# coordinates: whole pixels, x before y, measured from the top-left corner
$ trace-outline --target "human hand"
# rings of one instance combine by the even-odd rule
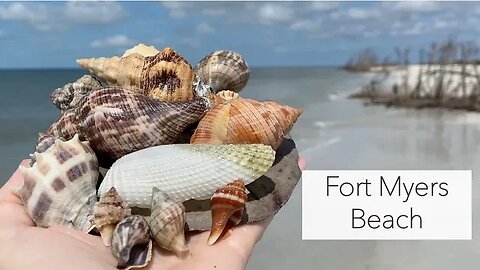
[[[23,186],[23,178],[18,169],[0,190],[0,269],[18,270],[45,269],[76,269],[105,270],[116,269],[116,260],[111,253],[110,248],[103,245],[101,238],[60,226],[45,228],[36,227],[25,210],[22,201],[13,191]],[[155,246],[152,260],[146,268],[155,270],[170,269],[244,269],[255,245],[261,238],[272,218],[263,221],[235,227],[233,233],[226,238],[211,246],[206,244],[210,232],[192,233],[187,233],[186,237],[192,256],[185,259],[181,259]],[[298,163],[301,169],[305,169],[305,163],[301,158]],[[25,159],[21,165],[28,166],[29,162]]]

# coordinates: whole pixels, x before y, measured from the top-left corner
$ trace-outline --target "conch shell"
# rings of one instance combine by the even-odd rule
[[[211,199],[212,226],[210,235],[208,239],[208,244],[212,245],[220,238],[230,220],[232,227],[240,223],[247,199],[247,195],[245,191],[245,183],[240,179],[238,179],[221,188],[217,189]]]
[[[186,245],[185,234],[184,236],[185,228],[186,210],[182,203],[173,200],[164,192],[154,187],[152,193],[152,197],[151,214],[148,220],[150,226],[151,234],[154,239],[156,244],[163,248],[174,252],[178,257],[183,258],[187,257],[190,253],[188,248]]]
[[[109,58],[102,57],[100,58],[78,59],[77,63],[88,70],[96,76],[104,80],[109,84],[113,86],[117,86],[143,94],[159,100],[168,101],[192,101],[198,96],[193,87],[194,74],[193,69],[187,61],[171,48],[168,47],[153,56],[144,56],[137,52],[127,53],[127,56],[121,58],[116,56]]]
[[[148,264],[152,257],[153,244],[150,238],[150,232],[148,224],[144,217],[133,215],[127,217],[117,224],[112,237],[112,253],[118,261],[117,268],[120,269],[127,269],[140,268],[144,267]]]
[[[93,208],[94,220],[95,225],[101,236],[105,246],[110,246],[112,239],[112,235],[116,225],[126,217],[131,215],[131,210],[129,206],[125,203],[119,195],[113,186],[109,191],[101,196],[98,201]]]
[[[115,187],[120,195],[131,207],[150,208],[152,187],[156,187],[167,193],[172,200],[182,202],[191,199],[210,198],[216,189],[225,185],[232,179],[242,178],[247,185],[262,175],[271,167],[275,157],[275,153],[270,146],[258,144],[244,145],[219,145],[197,144],[175,144],[151,147],[126,155],[116,161],[107,173],[99,189],[99,195],[106,193],[111,187]]]
[[[36,161],[31,168],[19,167],[24,179],[24,184],[18,193],[23,202],[27,212],[38,227],[49,227],[55,225],[61,225],[86,232],[92,228],[88,217],[92,214],[94,204],[96,200],[96,184],[98,176],[98,165],[96,156],[87,143],[82,143],[79,139],[77,134],[71,140],[64,142],[58,139],[49,151],[35,154]]]
[[[192,137],[190,143],[195,144],[203,143],[210,144],[266,144],[272,146],[273,149],[277,149],[284,137],[291,129],[293,125],[302,112],[302,110],[290,107],[273,102],[261,102],[249,99],[240,98],[236,98],[224,103],[218,104],[206,113],[200,122]]]
[[[98,89],[103,87],[102,82],[93,77],[89,75],[85,75],[73,83],[69,83],[61,88],[57,88],[51,93],[50,98],[55,106],[59,109],[62,113],[76,106],[84,96],[88,95],[89,92],[93,90]]]
[[[222,90],[230,90],[238,93],[244,88],[247,83],[249,78],[250,70],[247,64],[241,55],[235,52],[226,50],[222,50],[213,52],[202,59],[197,65],[194,72],[199,76],[200,80],[209,85],[214,93],[216,93]]]

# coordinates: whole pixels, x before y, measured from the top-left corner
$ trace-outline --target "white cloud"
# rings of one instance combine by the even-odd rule
[[[0,6],[0,19],[7,20],[11,20],[24,21],[29,23],[38,30],[43,31],[48,31],[59,27],[53,22],[54,18],[52,12],[50,11],[43,5],[39,6],[38,5],[33,8],[28,6],[23,3],[13,3],[7,6]]]
[[[188,7],[190,3],[184,2],[179,2],[169,1],[167,2],[162,2],[162,5],[168,9],[169,11],[169,17],[173,19],[179,19],[186,18],[187,16],[186,8]]]
[[[363,9],[357,8],[352,8],[347,11],[348,16],[354,19],[361,19],[368,18],[369,15],[367,11]]]
[[[290,21],[294,18],[294,14],[293,9],[290,8],[278,3],[267,3],[269,4],[264,4],[260,7],[259,12],[259,19],[262,24],[272,24],[286,22]]]
[[[340,6],[338,2],[323,2],[317,1],[311,3],[311,9],[319,11],[330,11],[336,9]]]
[[[108,37],[104,39],[96,40],[92,41],[90,45],[90,46],[94,48],[107,48],[112,47],[123,48],[128,47],[133,45],[137,42],[125,35],[116,35],[114,36]]]
[[[215,29],[213,27],[206,23],[202,23],[196,26],[196,33],[201,35],[204,34],[213,34],[215,33]]]
[[[127,14],[124,9],[119,3],[113,2],[78,2],[67,2],[65,6],[65,14],[66,18],[76,22],[88,24],[101,24],[110,23],[118,20]]]
[[[395,2],[385,3],[385,5],[393,5],[392,8],[393,10],[411,12],[433,12],[439,10],[439,8],[438,4],[432,1],[402,1],[400,2]]]
[[[206,8],[202,10],[202,14],[206,16],[222,16],[226,14],[227,12],[228,11],[224,8],[220,7],[213,7],[211,8]]]

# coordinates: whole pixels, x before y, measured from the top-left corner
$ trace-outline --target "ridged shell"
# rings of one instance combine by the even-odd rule
[[[185,234],[185,223],[186,215],[185,208],[182,203],[171,199],[166,193],[156,188],[153,188],[152,195],[151,214],[148,220],[152,237],[157,245],[167,250],[173,251],[178,257],[183,258],[188,256],[190,252],[186,245]]]
[[[141,43],[139,43],[139,44],[127,50],[126,50],[122,56],[122,58],[126,57],[134,53],[137,53],[145,57],[148,56],[153,56],[159,53],[159,51],[153,46],[146,46],[145,44]]]
[[[24,179],[24,184],[18,193],[23,202],[27,212],[38,227],[49,227],[55,225],[61,225],[86,232],[91,228],[89,217],[92,213],[94,204],[96,200],[96,184],[98,176],[98,163],[94,153],[87,144],[80,142],[77,135],[70,140],[66,142],[57,139],[50,151],[36,154],[36,161],[31,168],[19,167]]]
[[[204,143],[211,144],[253,144],[257,143],[270,145],[273,149],[277,149],[284,137],[291,129],[293,125],[302,112],[302,110],[290,107],[273,102],[261,102],[249,99],[237,98],[225,103],[217,105],[207,112],[200,122],[191,139],[192,144]]]
[[[72,111],[68,111],[46,131],[54,136],[68,139],[74,131],[78,131],[81,137],[89,141],[91,146],[97,154],[114,159],[137,150],[157,145],[174,143],[187,126],[196,122],[203,116],[209,105],[208,99],[200,98],[193,101],[179,102],[165,102],[153,99],[142,95],[116,88],[107,88],[93,91]]]
[[[212,226],[210,235],[208,239],[208,244],[211,245],[215,243],[225,231],[227,229],[227,224],[230,220],[231,227],[240,223],[247,198],[247,195],[245,191],[245,183],[240,179],[238,179],[221,188],[217,189],[211,199]]]
[[[95,78],[89,75],[85,75],[73,83],[69,83],[62,87],[56,89],[51,93],[50,98],[55,106],[59,109],[62,113],[76,106],[84,96],[88,95],[89,92],[96,89],[102,88],[103,86],[101,82]]]
[[[146,266],[152,258],[152,253],[153,245],[150,236],[149,227],[147,221],[141,216],[134,215],[125,218],[119,223],[117,225],[113,233],[112,240],[112,253],[118,262],[117,267],[119,269],[126,269],[141,268]]]
[[[219,104],[228,102],[234,99],[240,98],[239,97],[238,93],[228,90],[223,90],[215,94],[208,92],[207,95],[206,95],[210,102],[212,108]]]
[[[165,101],[192,101],[198,96],[193,87],[194,73],[190,64],[176,52],[172,49],[167,47],[156,55],[152,56],[144,56],[136,52],[121,58],[116,56],[109,58],[102,57],[100,58],[78,59],[77,63],[108,83],[113,86],[119,86],[132,91],[147,95],[153,98]]]
[[[226,50],[220,50],[212,53],[203,58],[197,65],[195,69],[196,74],[200,77],[200,79],[211,87],[213,92],[216,93],[222,90],[230,90],[238,93],[244,88],[248,81],[250,72],[249,67],[241,55],[235,52]]]
[[[110,246],[112,239],[112,235],[116,225],[126,217],[131,215],[131,210],[129,206],[123,200],[119,195],[113,186],[108,192],[99,197],[99,201],[95,205],[93,209],[94,219],[95,226],[101,235],[103,242],[105,246]]]
[[[232,145],[181,144],[177,145],[166,145],[151,147],[126,155],[115,162],[107,173],[99,189],[100,196],[114,186],[123,199],[132,207],[150,208],[152,188],[155,187],[167,193],[173,200],[182,202],[192,198],[210,198],[216,189],[225,185],[230,182],[232,178],[242,178],[246,183],[250,183],[266,172],[273,162],[275,153],[269,145]]]

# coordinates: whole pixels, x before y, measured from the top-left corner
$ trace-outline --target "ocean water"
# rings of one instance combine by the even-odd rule
[[[331,68],[281,68],[269,69],[252,69],[251,79],[241,95],[260,100],[274,100],[288,105],[302,108],[304,112],[291,132],[301,156],[306,160],[308,169],[473,169],[473,210],[479,209],[480,186],[477,180],[477,174],[480,170],[480,115],[473,113],[436,110],[417,111],[398,109],[388,109],[377,106],[364,107],[361,101],[346,99],[348,94],[358,89],[371,76],[367,74],[353,74]],[[469,241],[301,241],[301,185],[301,181],[289,201],[276,216],[256,247],[247,269],[408,269],[474,269],[480,259],[480,240],[476,237],[480,223],[480,216],[473,211],[473,240]],[[36,70],[32,71],[0,71],[0,90],[2,94],[0,101],[0,183],[6,181],[22,159],[32,152],[38,132],[44,131],[60,115],[47,96],[52,90],[76,79],[85,74],[80,70]]]

